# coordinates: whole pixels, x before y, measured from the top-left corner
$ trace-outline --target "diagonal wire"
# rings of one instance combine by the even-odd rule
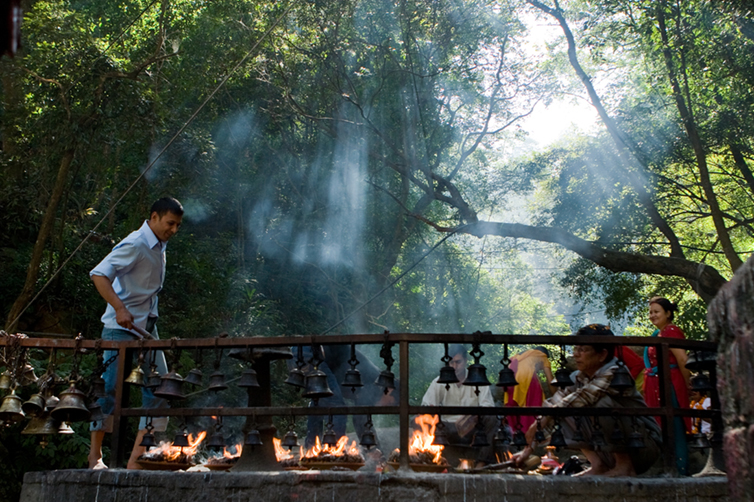
[[[193,121],[204,107],[225,84],[236,71],[255,53],[257,48],[261,43],[273,30],[295,5],[291,3],[275,20],[266,31],[255,43],[249,51],[226,75],[162,149],[104,215],[100,220],[87,234],[81,242],[52,275],[48,280],[17,316],[8,324],[13,327],[27,309],[32,305],[66,265],[72,259],[88,240],[91,236],[109,216],[117,206],[155,164],[164,153]]]

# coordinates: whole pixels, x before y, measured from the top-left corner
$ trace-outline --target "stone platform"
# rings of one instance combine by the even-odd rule
[[[611,502],[648,502],[652,501],[719,502],[728,500],[727,478],[575,478],[556,476],[491,475],[396,473],[388,474],[332,471],[227,473],[223,472],[193,473],[175,473],[152,471],[112,470],[69,470],[26,473],[20,502],[118,502],[240,502],[277,501],[314,502],[318,501],[357,502],[570,502],[600,501]]]

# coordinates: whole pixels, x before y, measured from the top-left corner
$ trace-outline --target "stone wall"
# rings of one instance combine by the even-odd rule
[[[723,419],[725,424],[724,446],[726,467],[730,485],[730,495],[733,500],[748,501],[754,500],[754,257],[751,257],[736,273],[732,279],[719,292],[708,309],[708,321],[711,339],[719,343],[717,372]]]
[[[70,470],[29,473],[25,476],[21,502],[67,502],[80,501],[103,502],[244,502],[277,501],[306,502],[310,501],[365,502],[582,502],[588,501],[617,502],[681,501],[688,502],[727,502],[727,484],[725,478],[574,478],[563,476],[488,475],[397,473],[389,474],[322,471],[263,473],[175,473],[151,471],[102,470]]]

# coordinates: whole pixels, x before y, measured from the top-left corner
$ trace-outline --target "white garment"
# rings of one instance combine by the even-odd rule
[[[479,387],[479,396],[475,394],[476,387],[456,384],[450,384],[450,388],[446,390],[446,384],[440,384],[436,381],[440,378],[438,377],[433,380],[422,399],[421,406],[470,406],[491,407],[495,406],[489,387],[490,386]],[[463,415],[442,415],[442,421],[454,423]]]

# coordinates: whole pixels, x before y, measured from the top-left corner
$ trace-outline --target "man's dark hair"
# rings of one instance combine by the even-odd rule
[[[451,358],[460,353],[464,358],[464,359],[468,359],[468,352],[466,346],[462,344],[451,344],[449,347],[448,353]]]
[[[170,197],[164,197],[154,202],[150,210],[150,218],[152,213],[157,213],[158,217],[162,217],[169,212],[179,216],[183,216],[184,212],[183,206],[181,204],[177,199]]]
[[[600,324],[590,324],[579,329],[574,335],[577,336],[581,335],[584,336],[614,336],[614,334],[608,326]],[[607,357],[606,362],[612,360],[615,355],[615,346],[606,344],[590,344],[597,353],[601,352],[603,350],[607,350]]]

